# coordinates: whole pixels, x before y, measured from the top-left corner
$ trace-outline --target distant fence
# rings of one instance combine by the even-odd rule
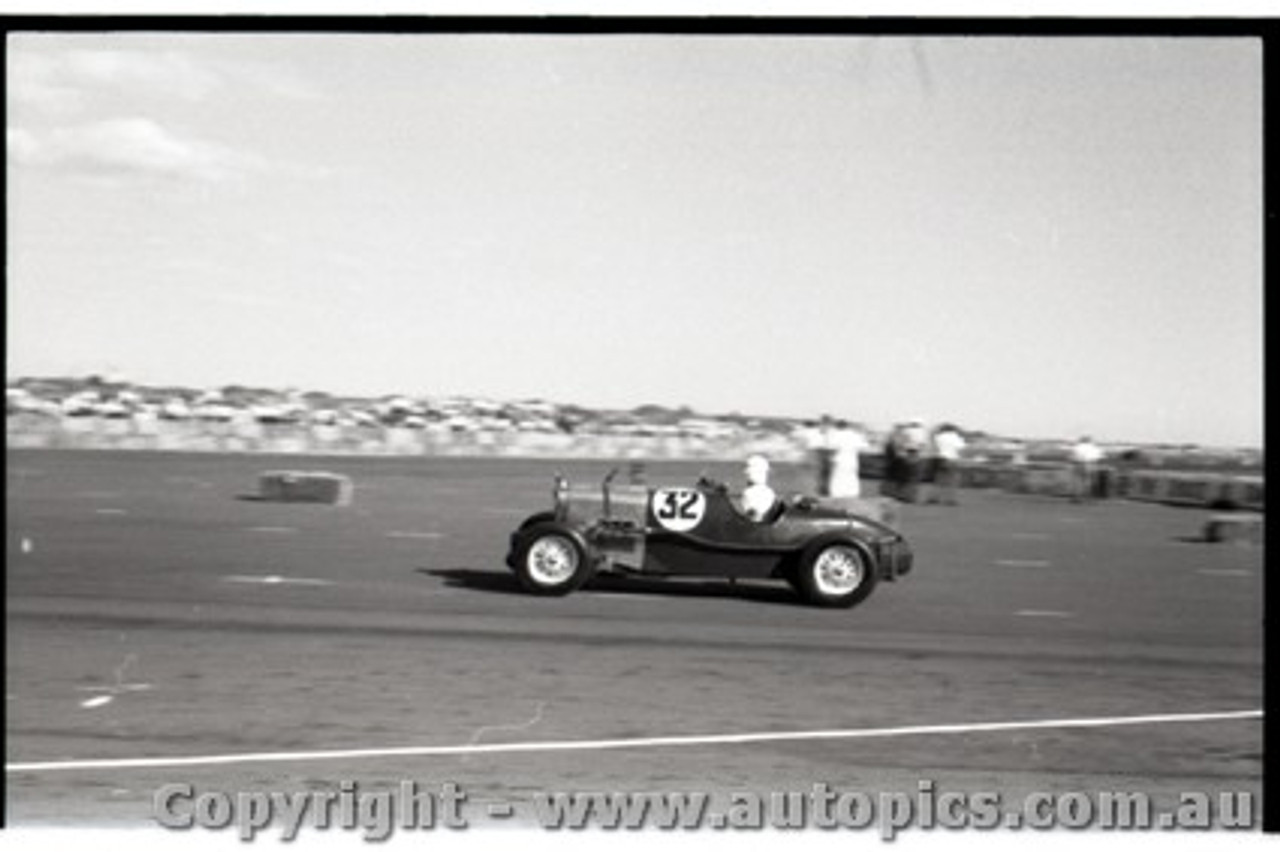
[[[1102,465],[1097,470],[1092,488],[1094,496],[1179,505],[1263,510],[1265,501],[1265,484],[1262,475],[1206,472],[1185,472],[1133,469]],[[971,487],[998,488],[1013,492],[1061,496],[1073,495],[1075,487],[1072,465],[1065,463],[1042,462],[1023,465],[983,466],[970,462],[961,469],[961,484]]]
[[[490,456],[656,460],[672,459],[739,460],[756,451],[778,462],[800,463],[807,459],[802,445],[780,434],[759,434],[728,438],[524,432],[445,432],[384,425],[353,426],[278,424],[85,417],[59,418],[19,413],[6,416],[8,448],[137,450],[315,455]],[[1264,477],[1245,473],[1182,472],[1101,466],[1095,485],[1100,496],[1183,505],[1263,509]],[[962,487],[989,488],[1012,492],[1063,496],[1071,494],[1074,486],[1070,465],[1062,462],[996,463],[967,460],[959,467]],[[871,480],[883,478],[884,457],[871,452],[861,457],[861,476]]]
[[[1209,473],[1185,473],[1139,470],[1119,475],[1118,492],[1127,499],[1195,506],[1243,508],[1260,510],[1264,508],[1265,489],[1263,477],[1258,475],[1217,474]]]

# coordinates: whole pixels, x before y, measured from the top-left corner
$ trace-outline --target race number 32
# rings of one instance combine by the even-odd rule
[[[666,529],[677,532],[689,531],[697,526],[702,519],[706,508],[706,498],[699,490],[682,488],[657,489],[653,494],[652,503],[653,514],[660,525]]]

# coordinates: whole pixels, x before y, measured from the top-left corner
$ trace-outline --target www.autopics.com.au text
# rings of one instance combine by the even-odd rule
[[[384,840],[398,830],[466,829],[476,822],[517,820],[545,830],[604,829],[766,829],[875,830],[887,841],[904,829],[1099,829],[1103,830],[1248,829],[1256,827],[1254,794],[1247,792],[1184,792],[1159,801],[1151,793],[1111,791],[1032,793],[1010,800],[994,791],[939,791],[933,781],[920,781],[915,792],[841,791],[821,782],[804,791],[742,792],[543,792],[520,802],[473,799],[463,787],[450,781],[433,790],[406,780],[372,789],[344,780],[329,790],[229,792],[197,789],[193,784],[177,783],[158,788],[153,797],[153,819],[168,829],[236,829],[241,839],[250,840],[260,831],[278,827],[286,841],[295,838],[303,828],[361,830],[367,840]]]

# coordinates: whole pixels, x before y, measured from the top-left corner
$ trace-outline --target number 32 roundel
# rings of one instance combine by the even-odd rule
[[[706,503],[705,495],[698,490],[683,488],[656,489],[652,498],[653,514],[660,525],[669,531],[684,532],[695,529],[705,515]]]

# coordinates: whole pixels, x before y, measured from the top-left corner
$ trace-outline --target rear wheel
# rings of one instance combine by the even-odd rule
[[[837,541],[820,544],[810,549],[802,558],[794,584],[805,598],[815,605],[829,607],[851,607],[868,597],[874,589],[877,579],[872,558],[863,548],[848,542]]]
[[[525,589],[535,594],[551,596],[565,595],[579,588],[590,576],[592,569],[591,561],[576,536],[560,524],[544,523],[536,526],[527,533],[516,555],[514,570]]]

